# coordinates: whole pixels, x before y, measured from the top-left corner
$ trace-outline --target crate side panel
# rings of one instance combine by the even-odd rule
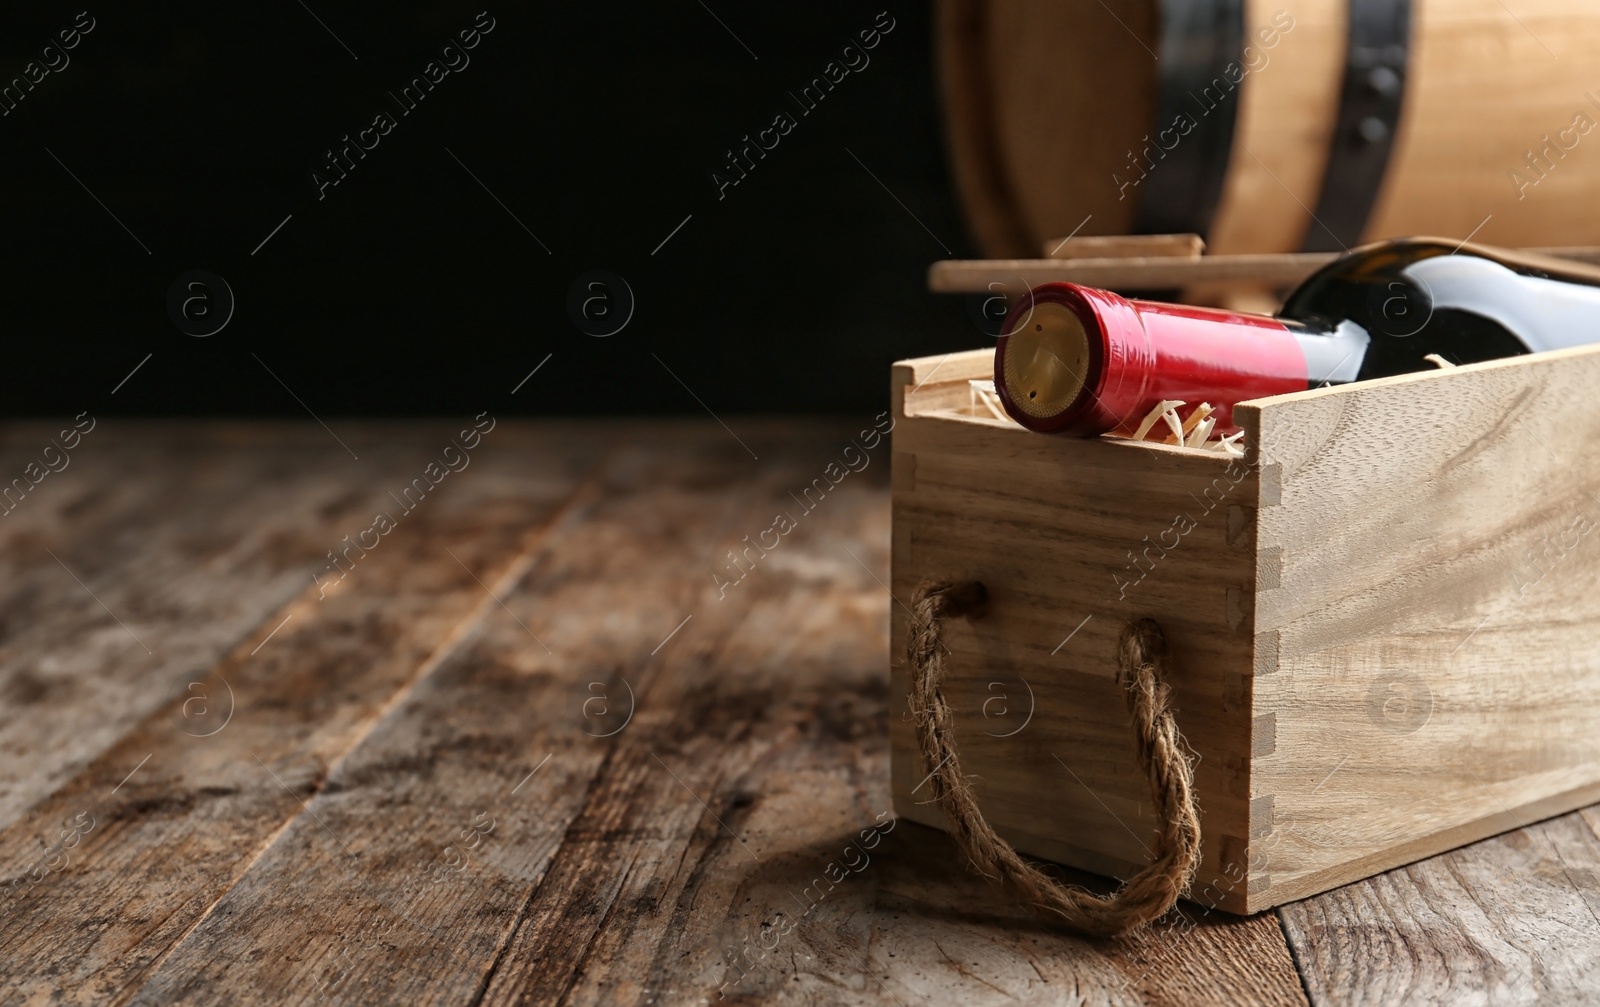
[[[944,634],[951,653],[946,695],[955,709],[963,770],[977,781],[985,815],[1023,851],[1124,878],[1146,861],[1156,826],[1147,785],[1137,765],[1125,699],[1114,679],[1114,641],[1131,617],[1152,615],[1165,629],[1176,660],[1170,674],[1180,726],[1199,759],[1197,785],[1202,805],[1204,863],[1192,897],[1231,909],[1243,908],[1252,728],[1249,684],[1254,563],[1251,549],[1256,482],[1252,469],[1225,458],[1097,441],[1042,437],[1017,428],[913,415],[894,431],[894,540],[892,590],[904,604],[926,578],[977,578],[990,589],[991,603],[982,619],[954,621]],[[942,824],[924,780],[930,769],[917,753],[905,702],[909,682],[904,657],[908,611],[896,604],[893,613],[891,740],[897,807],[914,820]]]
[[[1259,455],[1264,497],[1258,520],[1262,580],[1257,600],[1257,715],[1274,717],[1276,747],[1255,757],[1251,783],[1257,798],[1272,798],[1252,860],[1252,909],[1313,894],[1594,799],[1600,779],[1600,534],[1600,413],[1593,408],[1600,381],[1600,349],[1587,348],[1272,400],[1240,410]]]

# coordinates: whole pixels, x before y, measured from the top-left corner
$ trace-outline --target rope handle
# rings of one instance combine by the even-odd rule
[[[1109,937],[1151,921],[1169,910],[1189,885],[1199,860],[1200,824],[1193,789],[1193,770],[1172,712],[1169,689],[1160,676],[1167,649],[1161,628],[1152,618],[1137,619],[1123,630],[1117,646],[1117,680],[1126,690],[1140,763],[1149,781],[1160,826],[1153,859],[1110,895],[1102,897],[1081,888],[1061,884],[1021,857],[989,824],[979,809],[974,790],[963,773],[955,741],[953,712],[941,691],[947,651],[941,640],[941,619],[974,614],[988,599],[982,582],[925,581],[914,593],[907,654],[911,671],[910,708],[923,758],[937,768],[931,777],[934,796],[950,820],[952,836],[978,873],[1019,896],[1036,912],[1085,935]]]

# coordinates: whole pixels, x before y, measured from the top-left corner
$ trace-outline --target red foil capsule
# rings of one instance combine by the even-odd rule
[[[1127,299],[1108,291],[1060,282],[1037,287],[1009,313],[996,349],[995,386],[1007,412],[1022,425],[1036,431],[1090,436],[1106,432],[1130,433],[1161,400],[1176,399],[1194,406],[1205,400],[1214,406],[1218,433],[1235,432],[1232,410],[1237,401],[1307,389],[1308,365],[1296,337],[1277,319],[1213,309]]]

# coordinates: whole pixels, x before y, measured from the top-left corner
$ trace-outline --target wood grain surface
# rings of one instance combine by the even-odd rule
[[[462,423],[334,424],[357,460],[314,425],[144,425],[108,419],[0,527],[0,1003],[457,1004],[1268,1004],[1582,1002],[1595,984],[1600,847],[1592,810],[1532,826],[1269,914],[1238,918],[1186,904],[1144,932],[1094,944],[1053,931],[963,866],[945,834],[890,814],[888,672],[889,443],[845,456],[874,417],[803,424],[728,418],[752,456],[717,423],[499,425],[409,513],[392,499],[436,460]],[[333,584],[326,554],[371,525],[376,512],[395,515],[394,526]],[[0,462],[21,470],[55,428],[22,423],[0,435]],[[828,491],[808,509],[795,498],[819,479]],[[1064,870],[1070,881],[1103,888],[1104,880]]]
[[[1592,807],[1497,837],[1279,910],[1316,1004],[1443,1003],[1589,1005],[1600,983],[1600,817]]]
[[[1269,807],[1260,854],[1251,858],[1251,907],[1286,902],[1600,799],[1600,641],[1591,628],[1600,620],[1600,565],[1589,533],[1600,525],[1595,446],[1600,424],[1590,405],[1600,376],[1600,350],[1581,347],[1257,400],[1238,408],[1239,423],[1258,447],[1262,493],[1257,535],[1255,711],[1273,730],[1252,761],[1252,795]]]
[[[942,260],[929,265],[928,290],[937,293],[1001,293],[1015,297],[1025,290],[1045,283],[1062,281],[1123,291],[1151,290],[1178,287],[1196,287],[1214,290],[1240,286],[1286,289],[1297,284],[1318,269],[1338,258],[1338,253],[1264,253],[1207,255],[1190,258],[1142,251],[1135,255],[1104,257],[1052,257],[1034,259]],[[1593,263],[1600,262],[1600,247],[1529,248],[1524,251]],[[1074,239],[1063,251],[1082,239]]]
[[[1226,254],[1292,250],[1301,247],[1308,228],[1317,226],[1304,207],[1315,207],[1323,187],[1329,146],[1335,129],[1346,62],[1349,0],[1303,0],[1288,8],[1274,0],[1248,0],[1244,5],[1245,44],[1254,46],[1242,63],[1251,72],[1241,80],[1227,176],[1209,242],[1213,251]],[[1262,31],[1274,45],[1259,45]]]
[[[1364,238],[1424,232],[1466,235],[1478,228],[1475,241],[1505,247],[1547,243],[1554,236],[1589,244],[1600,231],[1600,216],[1593,195],[1600,184],[1600,164],[1552,145],[1553,160],[1528,162],[1529,153],[1543,153],[1547,136],[1566,144],[1574,122],[1595,122],[1594,78],[1581,63],[1600,41],[1600,18],[1590,0],[1435,0],[1414,5],[1403,115],[1388,170]]]
[[[1041,252],[1044,258],[1073,260],[1091,258],[1146,258],[1167,257],[1189,259],[1199,258],[1205,251],[1205,243],[1198,234],[1180,233],[1179,234],[1086,236],[1070,235],[1048,239],[1042,245]]]

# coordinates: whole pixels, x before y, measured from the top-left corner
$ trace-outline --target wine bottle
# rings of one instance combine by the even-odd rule
[[[1377,243],[1354,250],[1311,275],[1292,292],[1276,316],[1258,316],[1222,310],[1126,299],[1112,292],[1065,283],[1042,284],[1011,309],[997,343],[995,387],[1008,414],[1030,430],[1088,436],[1106,432],[1130,432],[1162,399],[1212,403],[1219,433],[1236,431],[1231,410],[1238,401],[1431,368],[1430,353],[1459,364],[1600,342],[1600,266],[1426,237]]]

